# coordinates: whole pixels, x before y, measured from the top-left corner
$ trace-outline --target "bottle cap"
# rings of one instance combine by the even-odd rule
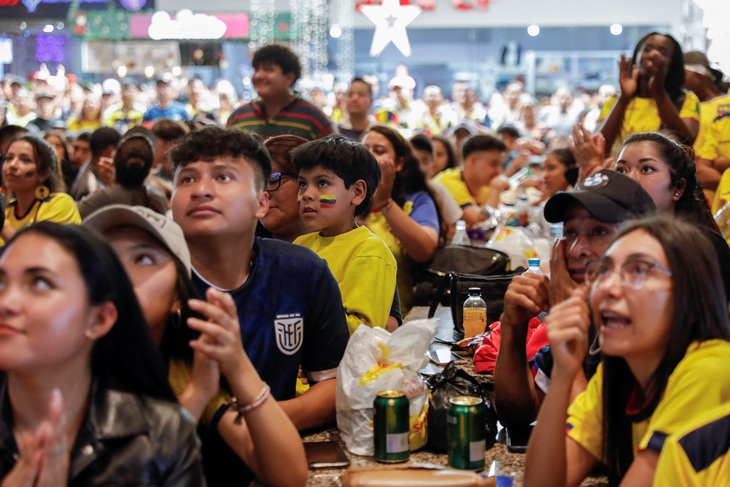
[[[528,266],[531,267],[535,266],[539,267],[540,265],[540,259],[538,258],[529,258],[528,261]]]
[[[481,288],[477,287],[470,287],[468,291],[469,291],[469,295],[481,295]]]

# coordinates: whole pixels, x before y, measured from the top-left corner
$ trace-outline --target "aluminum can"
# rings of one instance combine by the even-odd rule
[[[481,470],[485,468],[486,430],[486,408],[482,397],[460,396],[451,399],[447,415],[448,459],[449,466],[456,469],[473,470]]]
[[[410,452],[409,435],[410,431],[409,422],[409,400],[404,391],[394,390],[378,391],[374,404],[374,459],[380,462],[389,463],[406,462],[409,458]]]

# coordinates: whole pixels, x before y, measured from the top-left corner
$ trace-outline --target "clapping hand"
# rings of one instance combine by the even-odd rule
[[[632,69],[631,59],[622,54],[618,64],[619,70],[619,83],[621,92],[621,96],[630,99],[636,94],[638,87],[638,82],[639,72],[637,68]]]
[[[42,422],[34,434],[22,436],[19,442],[19,460],[2,482],[2,487],[51,487],[63,484],[68,477],[70,458],[70,452],[67,428],[65,407],[61,393],[58,389],[54,389],[51,396],[48,419]]]
[[[220,370],[226,377],[231,377],[240,372],[246,358],[241,339],[240,328],[236,306],[230,294],[209,287],[206,293],[207,301],[193,299],[189,301],[190,308],[208,318],[208,321],[192,317],[188,319],[188,324],[191,328],[200,332],[202,336],[190,343],[191,348],[217,363]]]

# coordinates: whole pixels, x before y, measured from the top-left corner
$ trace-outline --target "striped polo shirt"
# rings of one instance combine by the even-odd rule
[[[322,111],[312,103],[297,95],[289,106],[284,108],[272,118],[267,117],[262,103],[255,101],[246,104],[240,107],[232,113],[227,122],[227,127],[234,127],[257,133],[265,138],[286,134],[299,136],[309,140],[317,139],[336,132],[335,127]]]

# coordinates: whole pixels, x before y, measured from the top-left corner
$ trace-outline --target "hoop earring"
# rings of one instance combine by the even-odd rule
[[[590,356],[594,356],[600,353],[601,351],[601,344],[599,338],[599,334],[596,334],[588,352]]]

